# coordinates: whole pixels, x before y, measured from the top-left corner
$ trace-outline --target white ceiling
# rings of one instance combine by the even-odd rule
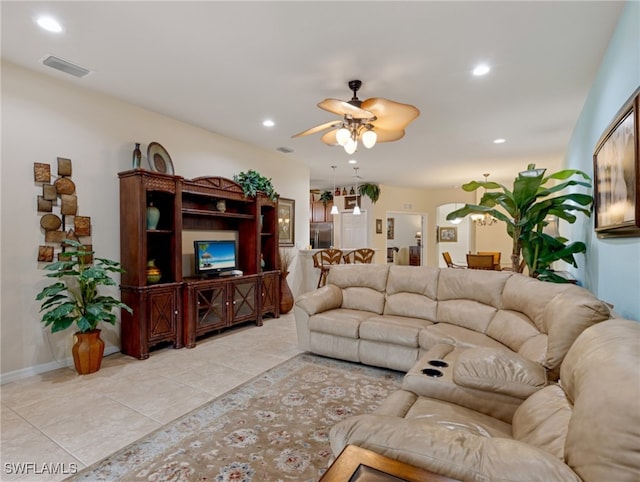
[[[330,187],[333,182],[332,165],[337,165],[338,184],[352,184],[354,172],[346,160],[357,158],[360,176],[368,182],[417,187],[451,187],[491,172],[491,180],[510,180],[529,163],[553,169],[561,164],[567,144],[625,2],[612,1],[496,2],[473,1],[411,2],[281,2],[147,1],[133,2],[57,1],[2,1],[2,58],[87,89],[101,92],[205,129],[270,150],[285,146],[294,150],[288,156],[310,165],[312,187]],[[336,118],[315,105],[324,98],[351,99],[347,83],[351,78],[364,81],[358,98],[382,97],[417,106],[422,115],[408,127],[405,138],[348,156],[341,148],[322,144],[319,134],[292,140],[292,134]],[[92,74],[80,80],[40,64],[46,55],[54,55],[92,70]],[[63,34],[46,33],[34,23],[39,14],[54,15],[64,26]],[[486,77],[473,77],[470,70],[481,60],[493,67]],[[277,126],[267,129],[260,124],[265,117],[273,119]],[[500,146],[491,142],[500,136],[508,141]]]

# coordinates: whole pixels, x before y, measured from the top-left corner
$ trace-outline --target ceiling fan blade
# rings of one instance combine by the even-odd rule
[[[292,138],[295,138],[312,134],[316,133],[329,128],[336,127],[342,124],[342,122],[334,120],[311,128],[301,132],[292,136]]]
[[[374,117],[374,114],[362,108],[358,107],[344,101],[336,99],[326,99],[317,104],[320,108],[329,112],[342,116],[348,115],[354,118],[363,119]]]
[[[420,115],[420,111],[412,105],[400,103],[383,98],[370,98],[362,102],[362,108],[374,114],[378,119],[372,123],[377,127],[381,129],[397,131],[403,129],[416,118]]]
[[[338,129],[334,129],[326,133],[321,137],[321,141],[325,143],[326,144],[333,146],[337,146],[340,144],[337,142],[336,135]]]
[[[374,130],[377,134],[377,138],[376,143],[387,142],[391,142],[396,141],[404,137],[405,133],[404,129],[394,130],[390,130],[378,128],[377,126],[374,126]]]

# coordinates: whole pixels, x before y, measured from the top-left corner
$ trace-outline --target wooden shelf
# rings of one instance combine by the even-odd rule
[[[255,219],[255,215],[251,214],[236,213],[232,212],[212,211],[201,209],[195,209],[183,208],[182,211],[183,214],[194,215],[199,216],[222,217],[242,219]]]

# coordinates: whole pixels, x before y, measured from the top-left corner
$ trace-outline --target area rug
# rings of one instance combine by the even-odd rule
[[[167,425],[72,477],[67,481],[145,481],[149,482],[206,481],[227,482],[276,481],[317,481],[326,470],[333,458],[327,433],[334,424],[348,417],[372,412],[388,394],[401,386],[401,373],[302,353]]]

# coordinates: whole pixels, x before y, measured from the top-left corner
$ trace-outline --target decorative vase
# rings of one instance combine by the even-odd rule
[[[218,199],[216,206],[217,210],[221,212],[225,212],[226,210],[226,201],[223,199],[219,200]]]
[[[76,370],[80,375],[84,375],[94,373],[100,369],[104,351],[105,343],[100,337],[101,329],[95,329],[84,333],[78,332],[74,334],[76,340],[72,348],[72,353]]]
[[[341,194],[340,188],[339,187],[335,189],[334,196],[340,196]]]
[[[347,194],[347,192],[346,187],[343,187],[342,194],[344,196],[348,195]]]
[[[285,314],[289,312],[293,308],[294,300],[292,293],[287,281],[288,272],[281,272],[280,295],[280,313]]]
[[[152,259],[147,262],[146,274],[148,283],[152,284],[160,282],[161,277],[161,271],[155,264],[155,260]]]
[[[154,206],[151,201],[147,209],[147,229],[154,230],[156,229],[159,221],[160,216],[160,212],[158,208]]]
[[[352,186],[350,190],[350,194],[349,192],[350,195],[355,195],[355,190],[353,186]]]
[[[140,169],[141,167],[141,160],[142,154],[140,148],[140,143],[135,143],[135,149],[133,150],[132,159],[132,163],[133,169]]]

